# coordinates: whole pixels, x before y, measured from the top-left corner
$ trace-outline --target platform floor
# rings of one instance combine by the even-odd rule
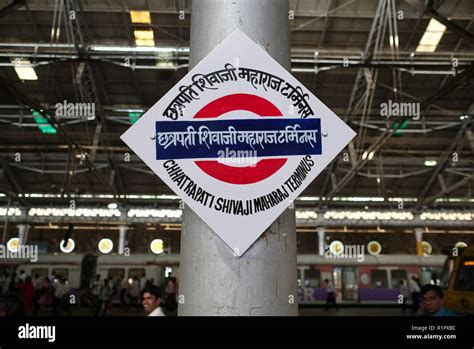
[[[351,306],[349,307],[342,307],[338,310],[332,308],[327,311],[322,307],[299,307],[299,316],[412,316],[411,312],[408,309],[404,314],[400,308],[392,307],[384,307],[382,306],[378,307],[372,306],[368,307],[360,306],[357,307]],[[111,311],[107,311],[106,316],[143,316],[145,315],[141,307],[137,312],[134,308],[130,308],[128,312],[114,306]],[[88,308],[83,307],[81,308],[71,308],[71,316],[93,316]],[[50,307],[45,309],[41,309],[39,315],[42,316],[51,316],[51,311]],[[62,312],[59,316],[68,316],[67,312]]]
[[[302,316],[413,316],[409,308],[404,314],[400,308],[392,307],[372,307],[374,306],[366,307],[361,306],[355,307],[342,307],[337,311],[336,309],[332,308],[327,311],[321,307],[299,307],[299,315]]]

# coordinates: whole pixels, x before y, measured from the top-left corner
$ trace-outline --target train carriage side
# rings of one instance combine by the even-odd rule
[[[332,280],[337,290],[337,302],[344,304],[396,304],[400,293],[398,284],[401,279],[406,281],[413,276],[419,277],[422,284],[431,283],[439,283],[440,273],[445,257],[441,255],[437,256],[423,257],[408,255],[397,255],[365,256],[363,260],[351,259],[326,258],[316,255],[299,255],[298,260],[298,275],[299,297],[300,304],[322,304],[326,301],[325,278]]]

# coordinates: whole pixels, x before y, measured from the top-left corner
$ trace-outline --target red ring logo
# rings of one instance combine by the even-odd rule
[[[250,184],[259,182],[269,177],[279,170],[286,162],[287,158],[278,158],[276,159],[265,159],[259,160],[255,166],[237,167],[225,165],[215,160],[202,160],[194,161],[197,166],[208,175],[218,180],[232,184]],[[273,117],[282,115],[279,109],[273,104],[265,99],[255,95],[247,94],[232,94],[220,98],[207,104],[193,118],[216,118],[228,112],[238,110],[245,110],[256,114],[262,117],[269,116]]]

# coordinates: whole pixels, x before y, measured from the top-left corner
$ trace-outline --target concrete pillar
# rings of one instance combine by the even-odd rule
[[[185,207],[183,213],[183,225],[181,238],[179,307],[178,312],[179,316],[200,315],[298,315],[297,303],[296,227],[294,210],[287,209],[240,258],[235,256],[219,237],[189,208]],[[289,8],[288,0],[193,0],[192,5],[191,39],[190,50],[190,69],[194,66],[225,38],[237,28],[268,49],[269,54],[287,69],[290,69],[290,60],[288,14]]]
[[[423,252],[422,241],[423,232],[422,228],[415,228],[414,230],[416,242],[416,252],[418,256],[423,256]]]
[[[124,255],[125,244],[126,226],[124,225],[120,225],[119,228],[119,237],[118,250],[118,254],[122,255],[123,253]]]
[[[323,227],[319,227],[317,228],[318,238],[318,244],[319,254],[320,256],[324,256],[325,254],[325,228]]]
[[[26,224],[19,224],[18,226],[17,224],[18,231],[19,245],[25,245],[26,241],[27,241],[28,229],[28,225]]]

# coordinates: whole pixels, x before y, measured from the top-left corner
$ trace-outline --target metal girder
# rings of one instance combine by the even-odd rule
[[[465,81],[474,77],[474,62],[471,62],[462,72],[453,77],[442,87],[434,94],[427,98],[422,101],[421,106],[421,110],[429,106],[434,102],[452,93],[457,88]]]
[[[362,58],[364,62],[368,62],[372,60],[374,54],[383,42],[383,37],[385,20],[386,18],[385,13],[388,1],[386,0],[380,0],[376,11],[368,37],[363,57]],[[350,98],[346,112],[345,120],[349,121],[353,112],[358,109],[366,94],[368,86],[366,76],[363,69],[359,69]]]
[[[41,104],[36,99],[31,97],[24,93],[20,90],[12,83],[6,78],[4,74],[0,72],[0,89],[2,89],[8,94],[15,98],[21,103],[39,112],[58,133],[68,144],[68,147],[75,148],[75,143],[64,131],[55,117],[50,115],[46,112]]]
[[[112,155],[109,154],[108,156],[108,160],[114,172],[114,178],[116,179],[118,188],[120,193],[125,195],[126,191],[121,175],[119,166],[118,166],[114,157],[112,153]]]
[[[94,162],[97,149],[99,142],[103,124],[100,121],[98,124],[97,122],[96,128],[94,134],[93,140],[90,153],[89,154],[89,158],[91,162]]]
[[[19,102],[37,111],[47,120],[49,124],[57,130],[59,136],[65,140],[68,145],[68,148],[74,151],[84,152],[82,146],[77,143],[58,122],[55,116],[52,116],[44,110],[42,105],[36,99],[29,96],[17,88],[0,72],[0,88],[2,88],[8,93],[18,99]],[[110,190],[116,195],[118,196],[119,194],[114,187],[110,186],[105,178],[87,156],[84,158],[84,164],[97,178],[101,183],[103,185]]]
[[[386,16],[385,16],[388,0],[380,0],[373,20],[362,59],[366,62],[371,61],[375,52],[379,48],[381,41],[383,44],[383,39],[384,27]],[[364,72],[364,68],[359,68],[345,115],[345,120],[349,121],[355,111],[359,109],[361,105],[373,88],[376,81],[372,81],[372,86],[369,86]],[[353,168],[354,170],[347,174],[335,186],[333,180],[333,187],[330,193],[336,192],[341,185],[345,185],[357,172],[361,167],[359,162],[354,164]],[[323,197],[332,176],[333,171],[337,164],[338,159],[336,159],[331,162],[324,181],[320,196]],[[327,202],[327,199],[325,202],[321,202],[319,206],[321,208],[323,204]]]
[[[327,8],[327,14],[324,23],[324,28],[321,34],[321,36],[318,47],[322,47],[323,44],[325,39],[326,33],[328,26],[329,18],[330,18],[329,14],[333,5],[333,0],[329,0],[329,2]]]
[[[77,6],[77,1],[73,0],[64,0],[64,14],[66,27],[68,35],[68,39],[72,42],[76,50],[79,59],[82,63],[78,66],[75,80],[80,82],[82,100],[91,103],[96,103],[98,109],[100,114],[96,116],[100,122],[100,117],[101,105],[93,72],[90,64],[89,57],[83,37],[80,24],[79,14],[79,9]]]
[[[422,189],[417,201],[415,208],[418,210],[426,203],[428,202],[425,198],[438,176],[446,166],[448,162],[452,155],[453,151],[459,142],[463,139],[464,133],[466,128],[473,123],[473,119],[467,119],[458,131],[451,144],[442,154],[437,160],[437,164],[431,176]]]
[[[467,138],[472,151],[474,154],[474,134],[472,130],[466,130],[466,136]]]
[[[416,207],[419,211],[426,195],[430,189],[437,176],[445,166],[447,160],[453,150],[459,142],[464,133],[464,130],[473,122],[472,117],[466,120],[451,144],[441,156],[436,168],[432,176],[422,190]],[[462,81],[474,75],[474,63],[468,68],[466,68],[464,72],[454,77],[442,88],[438,92],[422,101],[421,105],[425,107],[429,105],[440,97],[452,92],[459,86]],[[369,160],[367,158],[360,161],[341,179],[336,187],[332,189],[328,195],[326,195],[326,200],[320,204],[320,208],[324,202],[325,204],[338,191],[342,189]],[[392,126],[381,134],[374,144],[373,143],[366,152],[375,152],[379,149],[390,139],[393,134]],[[392,125],[396,122],[403,122],[410,119],[410,116],[394,121]],[[335,166],[336,161],[332,161],[331,168]],[[472,106],[468,113],[468,114],[472,114]],[[327,186],[327,182],[325,181],[323,189]],[[324,196],[324,192],[323,190],[320,196]]]
[[[374,220],[352,219],[326,219],[320,215],[315,219],[297,219],[297,226],[326,227],[403,227],[412,228],[417,226],[437,228],[445,227],[451,229],[451,228],[460,227],[469,228],[474,227],[474,221],[452,220],[448,221],[430,220],[423,220],[418,217],[408,220],[400,220],[386,219]]]
[[[1,18],[7,15],[11,12],[16,10],[18,8],[25,4],[26,0],[14,0],[13,2],[0,9],[0,18]]]
[[[441,228],[446,227],[447,229],[458,228],[474,228],[474,220],[441,220],[421,219],[419,214],[415,214],[413,219],[351,219],[347,218],[341,219],[330,219],[324,218],[324,214],[318,214],[318,218],[297,218],[296,221],[297,226],[304,227],[382,227],[403,227],[412,228],[416,226],[435,228]],[[22,223],[27,221],[30,223],[59,223],[63,224],[78,223],[109,224],[117,224],[124,223],[131,224],[148,223],[152,224],[169,223],[178,224],[182,223],[182,219],[178,217],[174,218],[168,217],[134,217],[122,216],[118,217],[114,216],[110,217],[86,217],[82,216],[74,217],[42,216],[27,216],[28,209],[25,207],[19,207],[23,214],[19,216],[0,216],[0,218],[8,217],[9,222]],[[122,211],[126,211],[135,207],[130,206],[122,207]],[[296,214],[300,211],[308,211],[304,209],[297,209]],[[335,212],[339,211],[343,212],[347,210],[331,210]],[[60,206],[59,209],[64,209],[64,206]],[[401,211],[401,213],[406,212],[410,211]]]
[[[472,175],[463,178],[456,183],[448,187],[444,187],[441,191],[436,194],[425,199],[421,205],[425,205],[430,203],[442,196],[450,193],[459,188],[460,188],[471,181],[474,180],[474,175]]]
[[[336,12],[345,7],[350,5],[356,1],[354,0],[349,0],[341,5],[327,12],[325,16],[316,17],[305,22],[295,28],[291,28],[290,31],[292,32],[297,31],[305,27],[310,24],[329,16],[331,14]]]
[[[89,55],[87,51],[82,32],[80,22],[78,11],[77,1],[73,0],[64,0],[64,13],[66,28],[68,34],[68,39],[74,44],[78,57],[79,64],[77,65],[76,76],[74,80],[78,85],[82,101],[95,104],[97,112],[95,116],[97,120],[97,123],[93,139],[91,151],[89,155],[89,160],[92,164],[95,158],[97,147],[99,142],[102,129],[102,125],[103,121],[102,116],[102,105],[99,96],[92,66],[90,63]]]
[[[435,19],[444,25],[450,30],[458,35],[472,45],[474,45],[474,35],[470,32],[466,30],[462,27],[442,15],[434,9],[434,0],[428,0],[427,8],[425,12],[431,17]]]
[[[2,191],[9,197],[13,200],[19,202],[23,205],[29,205],[28,201],[24,199],[19,197],[18,193],[19,194],[24,192],[22,187],[16,178],[17,178],[13,173],[11,169],[7,160],[2,158],[0,162],[2,166],[2,172],[0,178],[3,176],[6,180],[12,189],[13,190],[9,190],[0,188],[0,191]]]

